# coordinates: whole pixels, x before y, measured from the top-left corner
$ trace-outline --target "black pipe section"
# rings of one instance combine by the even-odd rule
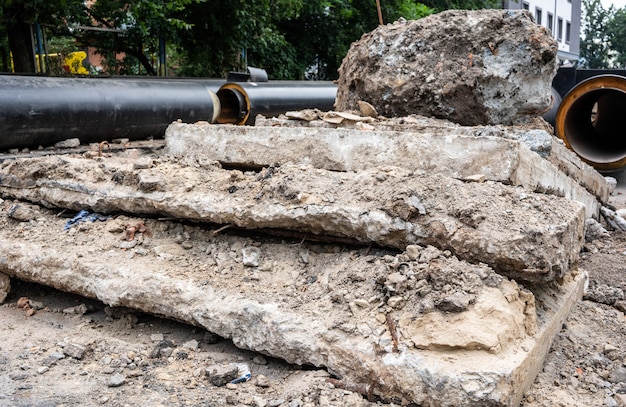
[[[219,101],[215,93],[224,82],[207,80],[168,80],[101,78],[68,78],[33,76],[6,75],[0,77],[0,149],[46,146],[70,138],[78,138],[83,143],[107,141],[117,138],[127,138],[135,140],[162,136],[170,123],[178,119],[188,122],[204,121],[215,122],[219,114]]]
[[[268,117],[273,117],[286,112],[311,108],[315,108],[325,111],[333,110],[338,86],[329,81],[277,81],[275,82],[249,82],[227,83],[222,86],[217,93],[221,106],[221,113],[217,119],[218,123],[241,124],[253,125],[258,114]]]
[[[583,160],[591,165],[599,171],[614,171],[626,166],[626,127],[623,122],[626,117],[626,75],[605,74],[593,76],[589,73],[589,77],[578,83],[567,93],[561,102],[556,115],[555,132],[558,137]]]

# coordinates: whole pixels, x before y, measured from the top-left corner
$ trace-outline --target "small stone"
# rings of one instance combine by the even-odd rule
[[[155,334],[151,334],[150,336],[150,340],[154,342],[159,342],[163,340],[164,338],[163,334],[159,333]]]
[[[261,256],[261,252],[259,248],[255,247],[247,247],[242,249],[243,261],[243,265],[249,267],[258,267],[260,258]]]
[[[29,298],[27,297],[20,297],[17,302],[16,306],[18,307],[16,308],[21,308],[30,307],[29,302]]]
[[[41,367],[40,366],[37,370],[38,375],[39,374],[43,374],[49,370],[49,367],[45,366]]]
[[[80,140],[77,138],[70,138],[72,139],[67,139],[56,143],[53,145],[57,148],[75,148],[80,146]]]
[[[151,174],[147,174],[140,172],[138,176],[138,189],[144,192],[150,192],[161,191],[162,189],[161,185],[163,184],[163,180],[159,177]]]
[[[285,402],[285,400],[281,399],[274,399],[268,401],[268,407],[278,407],[284,404]]]
[[[165,348],[161,348],[159,354],[162,357],[167,358],[171,356],[174,350],[174,348],[170,347],[163,347]]]
[[[155,346],[150,354],[151,358],[157,358],[162,356],[167,357],[169,357],[173,351],[174,346],[173,342],[164,339],[164,340],[159,341],[159,343]],[[166,356],[164,355],[168,353],[169,350],[169,354]],[[164,352],[162,351],[166,349],[168,349]]]
[[[86,351],[86,347],[82,346],[83,345],[73,344],[71,343],[66,345],[63,349],[63,353],[67,356],[71,357],[78,360],[82,359]]]
[[[61,352],[53,352],[45,358],[42,362],[45,366],[50,366],[54,365],[58,361],[65,358],[65,355]]]
[[[361,100],[356,102],[359,108],[361,115],[365,117],[371,117],[375,118],[378,117],[378,113],[376,110],[370,103]]]
[[[85,315],[88,311],[88,307],[84,304],[80,304],[80,305],[63,309],[63,313],[68,314]]]
[[[23,222],[28,222],[36,219],[40,216],[40,212],[31,207],[24,204],[16,204],[11,206],[7,212],[7,216],[13,219]]]
[[[206,368],[206,376],[209,381],[215,386],[220,387],[225,385],[229,383],[237,378],[239,369],[236,364],[231,364],[227,365],[212,365]]]
[[[253,363],[257,364],[258,365],[267,365],[268,363],[268,362],[265,357],[261,356],[262,355],[258,355],[253,358]]]
[[[608,377],[608,381],[611,383],[619,383],[621,382],[626,383],[626,367],[622,366],[621,366],[611,372]]]
[[[359,298],[360,299],[355,299],[354,304],[362,308],[366,308],[369,307],[369,303],[367,300]]]
[[[626,407],[626,394],[615,394],[614,397],[616,402],[619,407]]]
[[[195,340],[191,340],[186,342],[181,346],[185,349],[194,350],[192,351],[197,351],[198,349],[199,344],[197,340],[193,339]]]
[[[487,177],[483,174],[474,174],[472,175],[466,176],[466,177],[462,179],[467,182],[472,182],[481,183],[485,182],[486,178]]]
[[[420,255],[422,249],[421,246],[417,245],[410,245],[406,246],[405,251],[410,260],[414,261],[418,259]]]
[[[109,379],[107,385],[109,387],[118,387],[125,383],[126,379],[125,376],[119,373],[114,373]]]
[[[401,308],[405,301],[403,297],[401,296],[391,296],[387,301],[387,305],[388,305],[393,308]]]
[[[254,406],[259,407],[267,407],[267,401],[264,399],[258,396],[254,396],[253,399]]]
[[[230,390],[235,390],[237,389],[237,385],[229,382],[230,383],[226,383],[225,387]]]
[[[466,310],[471,302],[472,298],[473,297],[462,291],[455,291],[455,292],[447,296],[437,303],[436,306],[439,310],[443,311],[454,312],[461,312]]]
[[[263,387],[265,388],[270,387],[270,382],[267,377],[261,374],[259,374],[256,379],[256,381],[255,385],[259,387]]]
[[[617,359],[619,353],[619,349],[611,344],[605,344],[604,347],[603,352],[605,356],[611,360],[613,360]],[[611,357],[614,356],[616,357]]]
[[[133,169],[137,170],[144,169],[148,169],[152,167],[154,163],[153,159],[149,157],[138,157],[133,163]]]
[[[429,263],[433,260],[441,256],[441,251],[435,247],[430,245],[423,249],[420,255],[419,262],[422,263]]]

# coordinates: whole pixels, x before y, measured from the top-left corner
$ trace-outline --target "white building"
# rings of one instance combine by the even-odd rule
[[[537,23],[549,29],[555,39],[558,43],[558,55],[562,63],[574,62],[579,59],[580,47],[581,5],[581,0],[502,0],[502,9],[524,9],[529,10],[534,17]]]

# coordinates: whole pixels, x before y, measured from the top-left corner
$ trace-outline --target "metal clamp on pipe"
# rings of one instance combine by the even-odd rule
[[[579,83],[570,90],[563,99],[556,114],[555,132],[558,137],[583,160],[599,171],[614,171],[626,166],[626,128],[625,124],[626,116],[626,77],[615,75],[602,75],[589,78]]]

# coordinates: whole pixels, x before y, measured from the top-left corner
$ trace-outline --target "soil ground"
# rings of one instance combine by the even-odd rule
[[[64,293],[44,286],[13,280],[11,292],[0,309],[0,396],[0,406],[227,406],[372,406],[380,404],[367,401],[359,392],[337,388],[327,381],[328,372],[310,367],[290,365],[280,360],[235,348],[231,342],[197,328],[126,309],[110,308],[97,301]],[[623,293],[626,289],[626,233],[611,231],[607,237],[587,243],[580,259],[580,267],[589,273],[589,289],[584,299],[576,305],[554,342],[543,369],[524,398],[521,406],[621,406],[626,404],[626,324]],[[242,383],[216,387],[205,378],[204,369],[210,365],[227,365],[232,363],[249,368],[251,379]],[[623,182],[621,178],[611,204],[625,209]],[[18,306],[22,297],[29,298],[32,309],[28,310]],[[156,355],[162,347],[169,348],[169,352]],[[56,231],[51,231],[49,238],[54,240]]]

